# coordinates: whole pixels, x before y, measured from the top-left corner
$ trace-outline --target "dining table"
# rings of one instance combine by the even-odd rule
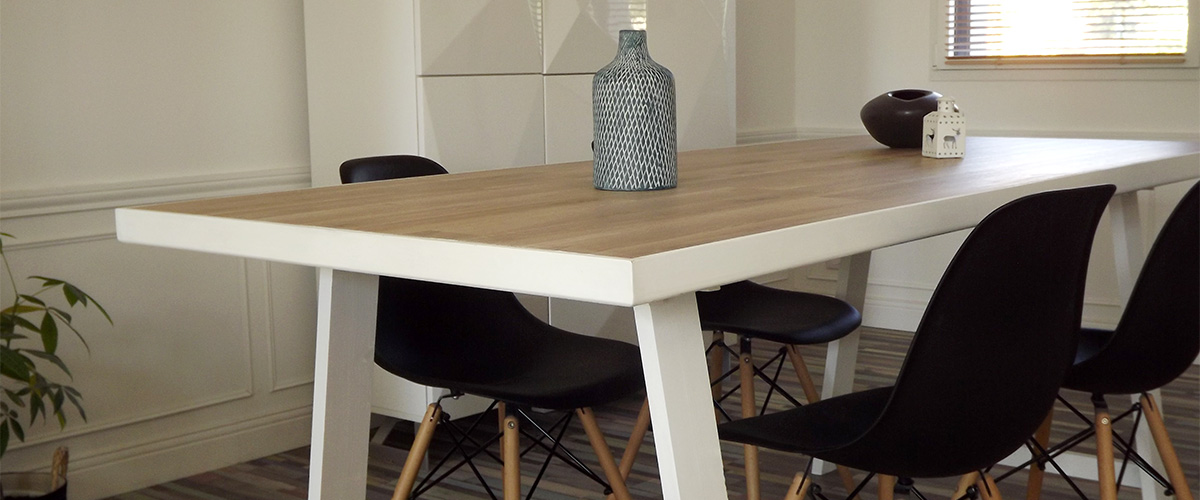
[[[115,213],[119,241],[317,267],[318,301],[309,498],[341,500],[365,496],[378,276],[394,276],[633,308],[663,497],[675,500],[724,499],[728,497],[694,291],[840,258],[838,295],[862,310],[872,250],[970,228],[1003,203],[1034,192],[1110,183],[1118,188],[1109,210],[1121,295],[1128,297],[1146,249],[1138,191],[1200,177],[1200,142],[1069,138],[967,137],[962,158],[923,158],[919,149],[891,149],[863,135],[678,152],[678,187],[637,193],[594,189],[591,162],[541,165],[122,208]],[[858,343],[857,332],[829,345],[822,392],[826,397],[851,391]]]

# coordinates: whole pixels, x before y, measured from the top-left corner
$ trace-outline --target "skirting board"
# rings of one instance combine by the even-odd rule
[[[71,496],[73,500],[94,500],[163,483],[308,445],[311,434],[311,407],[305,407],[243,423],[130,448],[101,457],[81,457],[72,463],[69,472]]]

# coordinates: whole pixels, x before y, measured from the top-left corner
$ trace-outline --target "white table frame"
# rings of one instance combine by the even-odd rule
[[[633,307],[650,403],[664,497],[673,500],[723,499],[727,496],[695,301],[694,290],[844,256],[839,273],[839,296],[862,308],[870,250],[971,227],[998,205],[1033,192],[1108,182],[1119,186],[1114,214],[1120,277],[1123,294],[1129,290],[1144,252],[1135,191],[1196,177],[1200,147],[1193,143],[1148,143],[1137,147],[1136,159],[1117,159],[1102,168],[1085,166],[1063,173],[1005,182],[998,186],[972,186],[968,193],[875,209],[631,258],[401,234],[389,234],[304,223],[281,222],[268,217],[224,215],[224,209],[239,203],[270,203],[267,197],[117,210],[117,230],[122,241],[308,265],[319,268],[319,306],[309,499],[360,499],[365,489],[377,275],[399,276]],[[823,391],[825,397],[850,392],[856,360],[858,337],[856,333],[831,345]],[[1046,148],[1076,147],[1080,153],[1051,159],[1057,161],[1109,146],[1124,148],[1133,141],[1056,140]],[[689,163],[759,151],[750,147],[681,154],[681,187]],[[972,138],[971,147],[1004,151],[1036,141],[1032,139]],[[852,140],[827,144],[858,148],[870,142]]]

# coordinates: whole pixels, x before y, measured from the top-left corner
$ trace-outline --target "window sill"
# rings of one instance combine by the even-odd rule
[[[930,69],[930,80],[935,81],[1054,81],[1059,80],[1092,81],[1200,81],[1200,69],[1194,63],[1167,67],[1134,67],[1106,66],[1085,67],[1071,66],[1064,67],[1039,65],[1033,66],[1019,66],[1014,64],[996,65],[973,65],[969,67],[958,66],[954,67],[935,66]]]

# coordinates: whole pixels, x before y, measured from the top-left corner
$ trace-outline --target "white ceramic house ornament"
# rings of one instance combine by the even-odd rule
[[[937,100],[938,109],[927,114],[924,119],[924,123],[922,143],[922,155],[926,157],[939,158],[955,158],[964,156],[966,132],[965,121],[962,113],[958,111],[955,101],[952,97],[942,97]]]

